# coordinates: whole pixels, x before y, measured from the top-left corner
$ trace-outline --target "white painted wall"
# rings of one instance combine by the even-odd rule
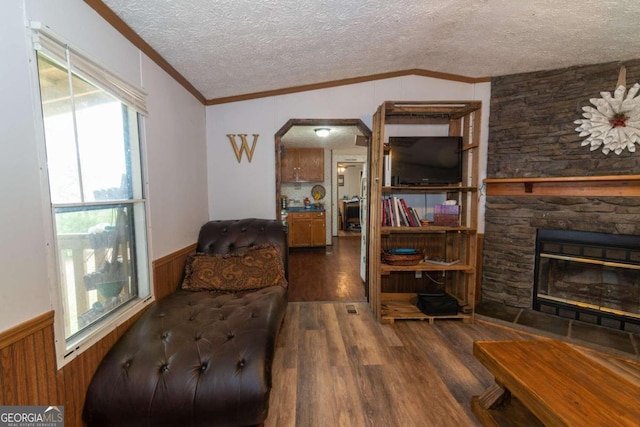
[[[147,154],[153,259],[157,259],[196,242],[200,226],[208,220],[207,181],[206,162],[205,109],[203,105],[147,57],[143,57],[143,77],[148,94],[149,116],[146,121]]]
[[[482,139],[486,156],[490,93],[490,83],[468,84],[418,76],[406,76],[396,78],[233,103],[217,105],[207,107],[207,134],[209,201],[209,214],[211,219],[223,219],[245,217],[275,218],[276,211],[275,190],[275,164],[274,135],[290,118],[359,118],[371,128],[373,114],[381,103],[388,100],[479,100],[483,102],[482,121]],[[229,133],[261,134],[251,164],[244,158],[241,163],[237,162],[234,152],[227,137]],[[481,169],[481,177],[485,176],[486,162],[484,158]]]
[[[363,165],[361,164],[356,167],[348,167],[342,175],[344,176],[344,185],[338,187],[338,200],[346,196],[346,198],[350,199],[354,196],[360,196],[360,180],[361,174],[363,170]]]
[[[485,216],[486,194],[485,188],[482,182],[486,177],[486,173],[488,152],[488,144],[489,122],[491,91],[491,87],[489,83],[475,85],[475,99],[483,100],[481,132],[481,139],[482,143],[479,155],[479,184],[481,187],[479,193],[478,229],[479,234],[483,234],[485,229]]]
[[[145,88],[149,93],[148,99],[149,117],[145,122],[145,126],[151,229],[150,257],[156,259],[195,242],[199,226],[208,218],[205,128],[205,107],[136,49],[81,0],[10,0],[3,2],[0,17],[0,50],[3,60],[0,88],[0,145],[2,149],[0,157],[0,232],[0,332],[52,309],[49,280],[53,273],[48,264],[48,217],[41,184],[40,169],[44,164],[41,154],[41,130],[38,122],[39,106],[33,101],[37,83],[29,80],[35,65],[31,62],[33,54],[25,24],[27,20],[39,20],[67,42],[133,83]]]
[[[31,83],[29,79],[29,58],[25,36],[22,1],[11,0],[3,3],[0,15],[0,50],[3,60],[0,82],[0,139],[0,235],[0,303],[0,331],[50,310],[50,302],[47,273],[43,210],[42,206],[38,156],[31,98]]]

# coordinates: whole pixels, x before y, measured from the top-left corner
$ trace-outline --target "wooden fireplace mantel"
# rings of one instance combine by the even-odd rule
[[[563,177],[531,177],[509,178],[487,178],[483,180],[486,187],[486,196],[580,196],[584,197],[595,196],[614,196],[623,197],[640,196],[640,175],[610,175],[606,176],[585,176]]]

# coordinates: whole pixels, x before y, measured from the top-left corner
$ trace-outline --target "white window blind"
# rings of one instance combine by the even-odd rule
[[[128,83],[124,79],[101,66],[76,50],[50,36],[41,29],[36,29],[34,36],[34,49],[40,50],[67,67],[74,73],[86,79],[97,86],[116,97],[125,104],[145,116],[148,116],[146,101],[146,92]]]

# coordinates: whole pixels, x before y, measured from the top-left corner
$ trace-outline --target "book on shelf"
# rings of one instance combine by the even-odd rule
[[[394,196],[391,196],[386,198],[382,199],[382,226],[393,227],[420,227],[421,223],[419,215],[415,209],[407,205],[405,200]]]
[[[408,226],[415,227],[419,225],[416,225],[415,220],[412,215],[410,211],[410,209],[407,205],[404,199],[399,199],[400,204],[402,209],[402,211],[406,219]]]
[[[382,202],[382,226],[386,226],[391,223],[390,216],[390,212],[389,212],[387,199],[383,199]]]
[[[382,200],[383,208],[383,221],[382,225],[391,227],[400,226],[397,205],[393,197],[389,197]]]
[[[390,222],[390,212],[389,214],[387,199],[383,199],[382,202],[382,226],[387,226]]]
[[[400,221],[400,214],[398,209],[397,198],[392,196],[391,201],[391,206],[393,218],[392,226],[402,226],[401,222]]]
[[[398,219],[398,223],[399,225],[404,227],[408,226],[408,221],[401,202],[401,199],[397,198],[394,198],[395,203],[397,212]]]
[[[410,208],[410,212],[414,220],[416,225],[414,226],[418,227],[422,226],[422,222],[421,221],[420,216],[415,208],[411,207]]]
[[[393,226],[395,221],[391,204],[391,198],[382,198],[382,226]]]
[[[390,154],[389,152],[385,150],[383,158],[383,186],[391,186],[391,159]]]

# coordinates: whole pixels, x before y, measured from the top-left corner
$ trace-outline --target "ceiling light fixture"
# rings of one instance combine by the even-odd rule
[[[331,129],[329,128],[316,128],[314,130],[317,136],[322,137],[327,137],[331,131]]]

